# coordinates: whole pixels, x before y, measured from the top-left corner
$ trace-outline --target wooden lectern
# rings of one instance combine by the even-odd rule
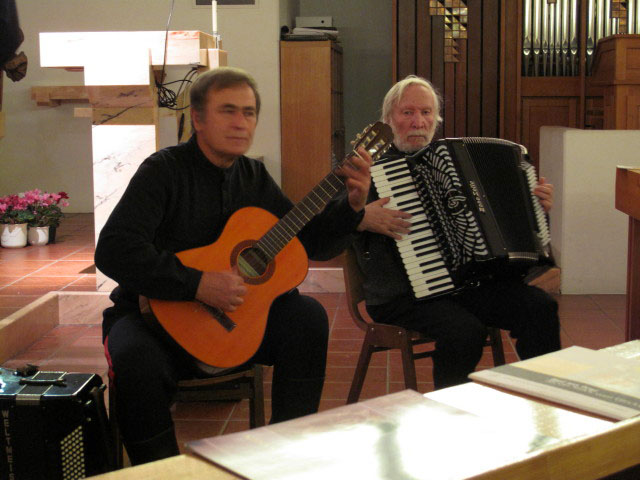
[[[594,87],[602,87],[603,97],[603,129],[640,129],[640,35],[615,35],[599,40],[596,51],[593,67],[593,74],[588,80],[588,85]]]
[[[627,285],[626,332],[626,340],[640,339],[640,168],[635,169],[622,167],[618,167],[616,178],[616,191],[615,208],[629,215],[628,250]]]
[[[75,108],[75,116],[92,118],[92,143],[95,233],[96,241],[103,226],[141,162],[158,149],[159,130],[162,117],[171,116],[175,118],[175,111],[158,108],[155,73],[163,70],[163,66],[190,66],[205,70],[226,64],[226,52],[216,48],[213,36],[197,31],[140,31],[136,32],[100,32],[40,33],[40,59],[42,67],[57,68],[84,72],[84,86],[32,87],[32,98],[40,105],[56,106],[63,102],[88,102],[91,108]],[[116,284],[97,271],[97,290],[109,291]],[[185,118],[190,116],[186,109]]]

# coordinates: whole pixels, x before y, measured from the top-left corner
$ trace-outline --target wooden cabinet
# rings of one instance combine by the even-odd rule
[[[342,81],[342,48],[333,41],[325,41],[282,41],[280,46],[281,90],[281,142],[282,188],[292,201],[297,202],[313,189],[331,170],[332,166],[344,158],[343,94]]]

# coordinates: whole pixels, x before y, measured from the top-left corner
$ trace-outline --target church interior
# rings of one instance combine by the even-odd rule
[[[291,201],[299,201],[351,150],[351,142],[365,126],[379,120],[383,96],[393,83],[412,73],[429,79],[442,95],[442,123],[434,138],[487,137],[508,140],[524,146],[535,170],[555,187],[554,207],[549,214],[551,246],[556,265],[532,281],[558,300],[562,347],[580,346],[598,351],[640,338],[640,195],[632,201],[621,196],[640,194],[640,0],[326,0],[219,0],[213,10],[210,0],[113,0],[108,2],[16,0],[24,40],[18,49],[29,59],[25,77],[15,82],[4,76],[0,90],[0,197],[37,188],[47,192],[67,192],[69,205],[48,244],[0,249],[0,367],[14,370],[32,363],[42,371],[94,373],[108,386],[108,367],[102,343],[102,316],[115,282],[96,269],[94,257],[97,236],[138,165],[155,150],[188,140],[191,127],[185,111],[184,80],[219,65],[239,66],[255,76],[261,94],[262,108],[253,144],[247,156],[260,160]],[[317,299],[327,310],[330,331],[326,378],[320,405],[320,413],[347,405],[365,334],[350,312],[341,255],[329,261],[312,261],[300,291]],[[253,415],[248,398],[177,402],[172,411],[183,462],[198,462],[185,444],[201,439],[251,431]],[[474,478],[638,478],[615,473],[640,464],[640,440],[634,440],[628,454],[612,453],[620,462],[591,459],[592,469],[581,455],[616,442],[598,432],[598,443],[568,451],[576,469],[555,466],[556,459],[506,466]],[[392,347],[372,355],[358,401],[370,400],[404,391],[408,387],[400,350]],[[434,393],[431,358],[415,361],[416,388],[422,394]],[[520,360],[508,332],[500,333],[506,365]],[[272,368],[263,366],[264,414],[269,419]],[[331,22],[327,33],[293,31],[305,20]],[[492,346],[486,345],[478,371],[495,367]],[[624,420],[619,438],[632,438],[640,428]],[[157,106],[169,86],[176,92],[173,106]],[[217,469],[215,478],[240,478],[230,471]],[[182,469],[183,478],[202,478],[200,465],[190,474]]]

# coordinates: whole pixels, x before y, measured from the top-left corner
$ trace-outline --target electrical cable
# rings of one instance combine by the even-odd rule
[[[197,73],[197,67],[193,67],[185,76],[183,79],[170,82],[164,83],[166,63],[167,63],[168,36],[169,28],[176,1],[172,0],[171,7],[166,27],[165,34],[164,56],[162,70],[159,79],[156,77],[155,83],[158,91],[158,106],[174,110],[182,110],[190,107],[189,106],[177,107],[178,98],[183,88],[188,89],[184,86],[192,83],[192,79]],[[177,93],[166,86],[179,82],[180,84]]]

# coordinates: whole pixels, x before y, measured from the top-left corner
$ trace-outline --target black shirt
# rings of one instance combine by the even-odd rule
[[[202,272],[182,264],[173,253],[210,244],[219,237],[229,217],[238,209],[248,206],[260,207],[281,218],[294,206],[277,185],[261,162],[241,156],[226,170],[212,164],[201,151],[194,135],[188,142],[156,152],[143,162],[131,180],[121,199],[113,211],[100,234],[95,256],[96,267],[119,284],[118,294],[111,296],[117,306],[129,310],[137,306],[137,296],[171,300],[194,300]],[[341,195],[339,199],[330,202],[322,213],[313,218],[298,235],[310,258],[318,260],[328,259],[340,253],[350,242],[364,211],[354,212],[345,196]]]

